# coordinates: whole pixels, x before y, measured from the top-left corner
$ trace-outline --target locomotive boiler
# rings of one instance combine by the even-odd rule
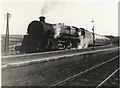
[[[47,23],[45,22],[45,18],[46,17],[43,16],[39,17],[40,21],[38,21],[36,20],[31,22],[28,26],[27,31],[27,35],[24,35],[23,40],[21,46],[17,46],[16,45],[15,50],[18,51],[25,53],[29,53],[42,52],[46,51],[55,50],[62,48],[63,49],[77,48],[81,49],[79,48],[87,48],[88,46],[93,44],[92,33],[88,31],[83,28],[78,28],[74,26],[63,25],[65,24],[63,23],[53,24]],[[100,45],[108,44],[109,39],[103,36],[98,36],[100,35],[95,34],[95,40],[96,44],[102,44]]]
[[[16,50],[19,50],[20,52],[31,53],[35,52],[46,51],[51,50],[53,45],[56,45],[52,43],[52,40],[54,36],[54,28],[53,28],[55,24],[50,24],[45,22],[45,17],[42,16],[38,18],[40,18],[40,21],[36,21],[36,20],[31,22],[28,26],[27,33],[27,35],[24,35],[23,40],[21,46],[17,47],[16,46]],[[54,43],[55,43],[57,42],[54,38]]]

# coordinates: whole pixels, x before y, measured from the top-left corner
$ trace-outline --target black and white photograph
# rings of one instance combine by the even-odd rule
[[[1,66],[1,88],[10,88],[8,87],[15,88],[39,87],[50,88],[62,87],[93,88],[120,88],[120,76],[119,72],[120,72],[119,60],[120,56],[119,52],[120,48],[119,43],[119,36],[120,38],[119,32],[120,24],[119,26],[120,17],[119,19],[120,11],[120,4],[119,0],[0,0],[0,24],[1,54],[0,52],[1,60],[0,58]]]

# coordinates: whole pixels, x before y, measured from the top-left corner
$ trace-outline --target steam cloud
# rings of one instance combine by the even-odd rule
[[[78,33],[79,35],[79,39],[81,40],[79,44],[78,42],[78,49],[80,49],[87,48],[91,41],[92,41],[90,37],[91,36],[87,34],[85,38],[84,39],[83,34],[82,36],[80,32]]]
[[[41,10],[41,15],[44,15],[48,12],[55,8],[55,6],[59,4],[58,2],[45,2]]]
[[[88,38],[83,38],[83,36],[81,36],[80,39],[81,41],[78,45],[78,49],[80,49],[87,48],[89,44],[90,39]]]

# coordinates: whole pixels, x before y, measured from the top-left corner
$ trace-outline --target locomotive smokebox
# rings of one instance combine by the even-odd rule
[[[45,22],[45,17],[44,16],[40,16],[39,18],[41,22]]]

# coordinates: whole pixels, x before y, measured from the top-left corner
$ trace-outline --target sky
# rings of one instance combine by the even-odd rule
[[[92,27],[94,26],[95,33],[102,35],[110,35],[117,36],[118,34],[118,2],[114,0],[68,0],[45,0],[15,0],[3,0],[0,5],[0,9],[2,12],[0,15],[1,16],[0,21],[1,29],[1,34],[5,34],[6,32],[6,15],[5,15],[7,12],[11,14],[9,21],[9,24],[10,34],[22,34],[22,35],[26,34],[29,23],[34,20],[39,20],[40,15],[41,16],[45,16],[46,18],[46,22],[54,24],[57,23],[64,23],[65,25],[74,26],[81,28],[81,27],[84,28],[89,31],[92,31]],[[94,20],[94,23],[92,23],[92,20]]]

